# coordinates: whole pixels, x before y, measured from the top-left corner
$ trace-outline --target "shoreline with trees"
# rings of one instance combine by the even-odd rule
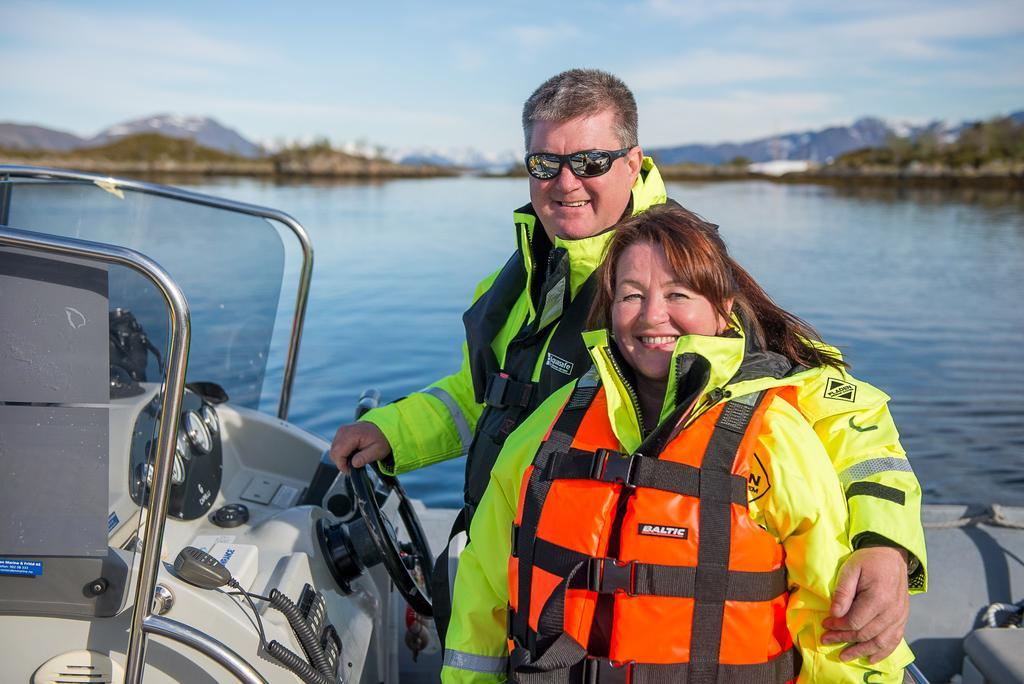
[[[822,164],[805,162],[806,170],[776,173],[741,157],[716,165],[685,163],[658,166],[667,181],[761,181],[817,184],[987,188],[1024,190],[1024,124],[1006,116],[971,125],[954,140],[944,140],[937,133],[925,132],[913,137],[890,136],[884,146],[850,151]],[[65,151],[0,149],[0,163],[68,168],[97,173],[171,177],[235,176],[286,179],[359,180],[448,177],[474,173],[490,177],[525,177],[525,169],[515,168],[503,173],[484,173],[450,166],[401,164],[378,156],[360,156],[335,149],[325,139],[306,146],[292,145],[265,157],[249,158],[202,146],[190,139],[172,138],[154,132],[127,136],[102,146]]]

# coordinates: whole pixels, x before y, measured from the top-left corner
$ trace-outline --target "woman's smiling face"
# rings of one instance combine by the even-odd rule
[[[720,334],[727,324],[707,298],[684,286],[672,269],[661,246],[641,242],[632,245],[623,251],[615,270],[616,276],[611,315],[613,332],[619,349],[628,363],[645,379],[661,382],[667,378],[672,354],[679,337],[694,334],[712,336]]]

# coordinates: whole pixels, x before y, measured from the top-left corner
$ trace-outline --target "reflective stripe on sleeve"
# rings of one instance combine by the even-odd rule
[[[874,482],[856,481],[850,485],[846,492],[847,499],[859,495],[863,495],[870,496],[895,503],[901,506],[905,505],[905,493],[901,490]]]
[[[472,434],[469,428],[468,422],[461,408],[448,392],[437,386],[425,388],[422,392],[433,396],[438,399],[444,404],[450,415],[456,427],[459,437],[463,453],[466,453],[472,440]]]
[[[881,457],[870,459],[854,464],[843,471],[839,476],[844,489],[852,483],[883,472],[913,472],[911,465],[907,459],[892,457]]]
[[[487,674],[503,674],[507,672],[508,657],[504,656],[486,656],[467,653],[450,649],[445,649],[443,664],[449,667]]]

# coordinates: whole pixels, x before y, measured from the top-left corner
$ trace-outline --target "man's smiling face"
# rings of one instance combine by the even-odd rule
[[[557,236],[568,239],[578,239],[593,236],[609,228],[619,221],[630,199],[631,189],[640,169],[642,153],[639,147],[633,147],[625,158],[614,160],[609,171],[603,175],[590,178],[578,178],[566,163],[557,176],[547,181],[529,177],[531,201],[551,241]],[[534,124],[529,153],[544,152],[558,154],[568,154],[591,149],[616,150],[622,147],[614,129],[615,117],[613,110],[609,109],[593,116],[576,118],[561,122],[538,121]]]

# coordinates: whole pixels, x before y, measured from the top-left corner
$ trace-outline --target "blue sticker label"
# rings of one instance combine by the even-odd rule
[[[112,511],[108,518],[108,535],[116,528],[119,523],[119,519],[116,512]]]
[[[29,576],[41,576],[43,569],[43,563],[40,561],[36,561],[16,559],[8,559],[0,558],[0,575]]]

